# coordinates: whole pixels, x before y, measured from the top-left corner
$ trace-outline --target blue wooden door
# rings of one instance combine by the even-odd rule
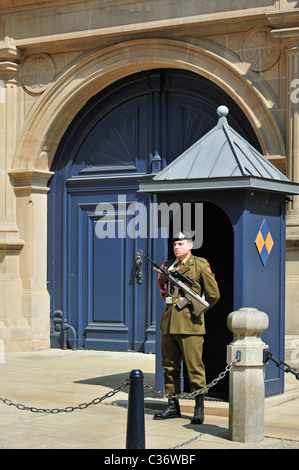
[[[221,103],[230,107],[229,119],[236,130],[253,143],[258,144],[247,120],[232,100],[214,84],[203,78],[189,72],[177,70],[155,70],[134,75],[111,86],[91,99],[74,119],[61,142],[54,160],[52,168],[54,175],[50,183],[49,204],[49,288],[51,299],[51,312],[62,310],[68,321],[77,331],[79,347],[98,349],[129,350],[155,352],[156,311],[161,308],[158,297],[156,279],[147,265],[143,263],[143,278],[141,283],[136,270],[137,253],[141,250],[160,261],[167,259],[168,242],[149,238],[151,197],[138,193],[139,181],[164,167],[215,125],[218,118],[216,110]],[[128,236],[128,227],[133,228],[135,236]]]

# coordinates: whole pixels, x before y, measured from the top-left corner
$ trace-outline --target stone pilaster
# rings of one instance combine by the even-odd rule
[[[299,197],[294,195],[287,208],[286,231],[286,322],[285,326],[286,340],[285,361],[295,369],[299,369],[298,349],[299,351],[299,320],[298,316],[299,292]],[[275,30],[274,35],[280,38],[285,47],[284,53],[286,57],[287,92],[286,125],[286,143],[287,175],[290,180],[299,183],[299,28],[297,27],[287,27]]]
[[[299,135],[298,131],[299,127],[299,27],[291,27],[276,29],[272,31],[273,36],[280,39],[284,46],[284,54],[286,58],[286,76],[287,82],[286,91],[287,95],[286,100],[286,146],[287,168],[287,175],[290,180],[299,183]],[[299,196],[293,198],[292,202],[288,208],[288,215],[294,217],[299,221]]]
[[[299,182],[299,30],[298,33],[298,38],[288,46],[286,50],[287,60],[287,67],[288,89],[289,97],[288,101],[287,116],[287,173],[290,180],[294,182]],[[298,220],[298,229],[299,227],[299,196],[294,197],[289,209],[289,215]]]
[[[23,315],[28,320],[31,330],[32,350],[50,348],[50,300],[47,288],[47,196],[48,190],[47,183],[52,174],[51,172],[40,170],[11,170],[10,177],[13,182],[16,199],[17,219],[19,222],[21,236],[26,242],[20,254],[20,274],[23,286],[22,299]]]
[[[0,150],[0,296],[1,300],[0,309],[0,338],[4,343],[6,350],[25,349],[31,349],[31,330],[27,319],[23,316],[22,299],[23,288],[19,270],[19,257],[25,242],[20,238],[16,220],[16,210],[15,197],[8,173],[11,168],[15,152],[16,145],[18,102],[18,85],[19,59],[17,50],[10,47],[0,49],[0,139],[1,143]]]

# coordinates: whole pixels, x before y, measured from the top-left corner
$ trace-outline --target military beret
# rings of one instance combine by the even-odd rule
[[[194,235],[192,233],[188,232],[184,231],[186,232],[179,232],[175,234],[172,240],[172,242],[186,240],[194,240]]]

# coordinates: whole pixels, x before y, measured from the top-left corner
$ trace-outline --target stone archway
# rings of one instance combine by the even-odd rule
[[[236,59],[231,53],[231,62],[220,54],[225,52],[218,45],[215,51],[215,44],[204,40],[191,44],[187,42],[163,39],[149,39],[145,40],[135,40],[115,45],[105,49],[99,49],[83,54],[71,63],[68,67],[36,102],[27,118],[17,150],[12,169],[28,169],[38,168],[48,170],[60,140],[66,129],[76,113],[82,108],[89,98],[112,83],[124,77],[140,71],[155,68],[180,68],[192,71],[205,77],[214,82],[230,95],[244,112],[253,126],[264,154],[269,155],[279,155],[284,154],[284,147],[278,126],[271,114],[271,104],[260,91],[252,84],[250,70],[246,75],[234,63]]]

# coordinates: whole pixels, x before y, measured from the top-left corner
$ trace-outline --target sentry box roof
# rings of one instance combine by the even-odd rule
[[[196,191],[218,189],[253,189],[270,192],[277,192],[287,194],[299,194],[299,184],[293,183],[229,125],[226,118],[229,111],[224,105],[217,108],[219,119],[217,125],[165,168],[151,179],[140,182],[139,191],[152,193],[178,191]]]

